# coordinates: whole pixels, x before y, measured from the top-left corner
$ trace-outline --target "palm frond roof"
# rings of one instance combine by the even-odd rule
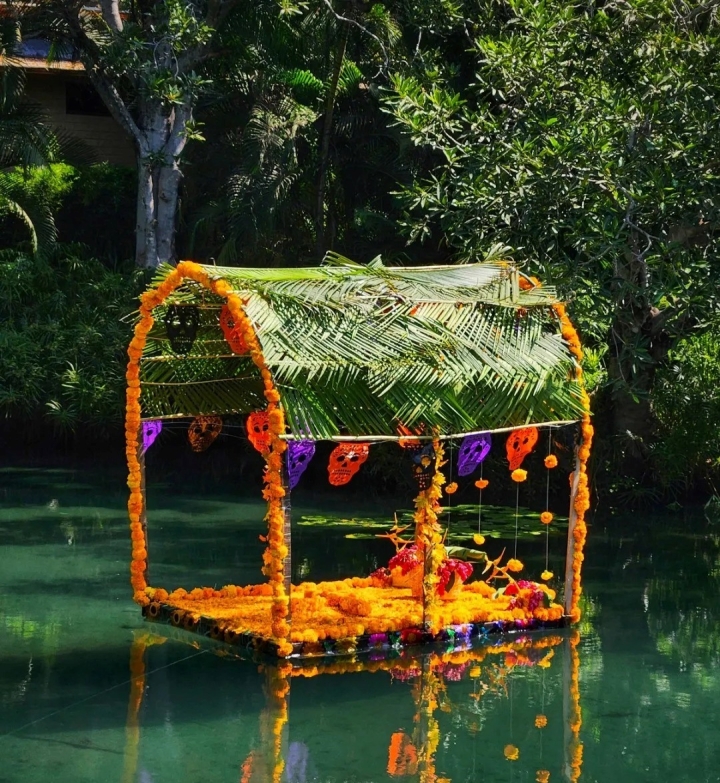
[[[540,286],[521,291],[519,270],[511,262],[497,261],[453,266],[386,267],[378,259],[365,266],[330,253],[322,266],[310,268],[262,269],[204,266],[211,278],[225,280],[242,299],[277,385],[292,436],[331,439],[341,436],[397,437],[399,425],[448,435],[473,431],[489,431],[532,423],[578,420],[583,412],[574,361],[551,307],[557,302],[553,289]],[[181,416],[243,414],[264,408],[261,383],[250,357],[232,355],[218,324],[222,300],[192,281],[184,282],[155,313],[155,324],[148,338],[141,364],[143,418],[172,418]],[[177,355],[170,346],[162,318],[170,304],[197,306],[201,322],[194,345],[185,355]],[[160,283],[170,270],[160,268],[155,283]]]

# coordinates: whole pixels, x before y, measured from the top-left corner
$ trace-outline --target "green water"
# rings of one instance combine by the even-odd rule
[[[127,587],[128,544],[122,469],[107,470],[3,469],[0,473],[0,783],[107,781],[150,783],[241,781],[243,763],[260,742],[265,680],[255,664],[218,657],[209,642],[196,648],[172,639],[146,652],[148,673],[140,716],[138,758],[126,777],[130,647],[143,624]],[[581,781],[720,781],[720,527],[700,516],[635,516],[595,519],[590,530],[585,573],[586,604],[579,645],[583,756]],[[441,708],[436,713],[441,737],[436,756],[436,777],[454,781],[534,781],[537,769],[549,769],[551,781],[563,780],[568,742],[566,708],[568,643],[559,646],[549,668],[515,666],[505,684],[478,698],[483,680],[467,676],[445,682]],[[415,731],[413,685],[378,671],[293,680],[290,695],[290,719],[284,738],[287,783],[415,780],[387,775],[388,747],[394,731]],[[253,486],[225,496],[212,486],[169,480],[149,485],[151,581],[166,586],[258,581],[263,510]],[[297,525],[294,544],[295,572],[307,580],[366,573],[387,559],[385,541],[345,539],[348,528]],[[300,492],[293,498],[295,517],[392,515],[393,502],[368,499],[364,505]],[[519,557],[538,564],[538,540],[521,539]],[[505,761],[502,748],[510,743],[521,749],[518,761]],[[536,714],[548,716],[547,729],[534,728]],[[551,559],[562,549],[551,540]]]

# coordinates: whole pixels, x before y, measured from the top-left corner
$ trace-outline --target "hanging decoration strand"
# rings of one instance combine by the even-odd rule
[[[519,513],[519,482],[516,486],[516,498],[515,521],[515,529],[514,552],[514,558],[517,558],[518,535]]]
[[[549,571],[549,525],[546,525],[546,544],[545,571]],[[546,467],[546,500],[545,509],[549,511],[549,497],[550,475],[550,469]],[[552,444],[552,431],[548,430],[548,449],[547,456],[550,456]]]

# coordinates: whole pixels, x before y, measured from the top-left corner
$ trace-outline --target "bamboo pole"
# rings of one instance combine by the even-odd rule
[[[580,420],[569,420],[552,421],[539,423],[529,423],[507,427],[488,430],[488,429],[463,432],[437,436],[433,435],[372,435],[352,436],[338,435],[318,439],[321,440],[335,442],[379,442],[418,441],[426,442],[435,440],[446,441],[462,438],[473,435],[486,434],[496,434],[507,433],[529,427],[543,428],[547,427],[551,428],[575,424]],[[290,434],[280,435],[282,439],[290,441],[313,439]]]
[[[292,579],[292,525],[291,502],[291,491],[289,487],[287,467],[287,463],[285,457],[283,457],[282,481],[285,492],[282,503],[284,518],[283,535],[284,543],[288,550],[288,553],[284,560],[283,567],[284,586],[288,599],[288,611],[290,611],[291,600],[290,602]],[[291,617],[288,613],[288,622],[291,622]]]
[[[145,543],[146,559],[145,582],[149,585],[149,556],[147,523],[146,482],[146,472],[145,453],[142,432],[142,425],[141,425],[139,434],[137,450],[137,458],[139,465],[141,479],[140,480],[140,488],[142,500],[142,508],[140,512],[140,523],[142,527]]]

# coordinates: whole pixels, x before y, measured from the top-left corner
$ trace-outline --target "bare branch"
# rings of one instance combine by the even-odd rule
[[[380,71],[387,70],[389,66],[389,57],[385,46],[379,37],[356,20],[350,17],[344,16],[335,11],[330,0],[322,0],[337,21],[341,21],[356,27],[376,41],[382,50],[384,61]]]

